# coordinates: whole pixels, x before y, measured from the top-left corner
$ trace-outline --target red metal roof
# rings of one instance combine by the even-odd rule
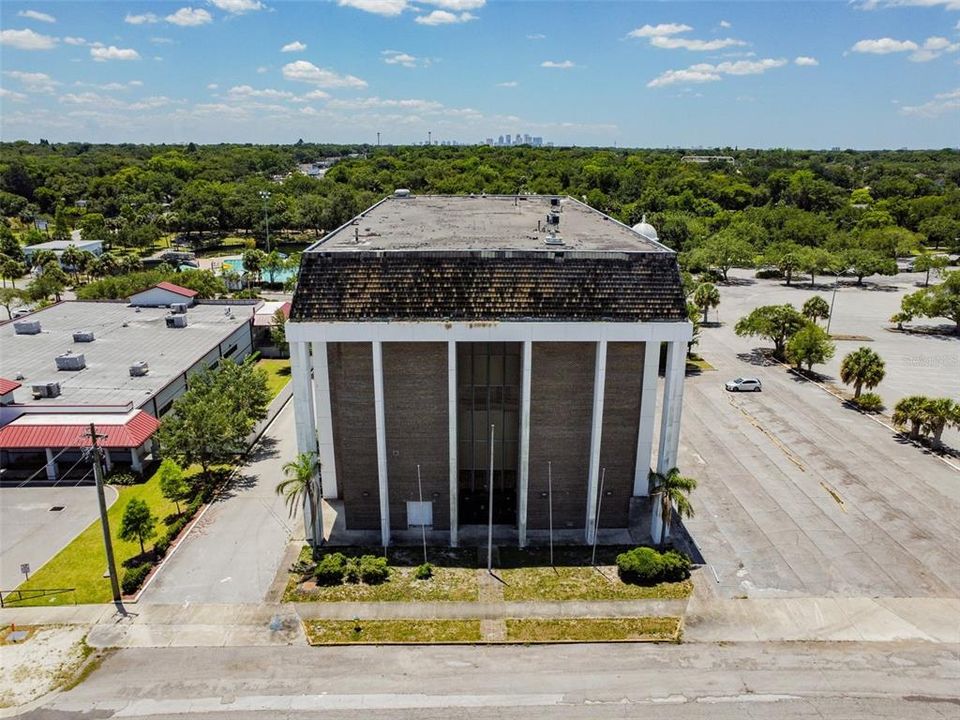
[[[31,449],[89,447],[91,441],[85,436],[89,431],[89,424],[44,424],[20,423],[16,420],[0,429],[0,449]],[[95,427],[98,433],[107,436],[99,440],[100,447],[111,448],[135,448],[143,444],[159,428],[159,420],[141,410],[124,421],[119,418],[117,424],[97,423]]]
[[[21,383],[4,378],[0,377],[0,395],[3,395],[13,391],[22,386]]]
[[[163,289],[188,298],[194,298],[198,293],[197,291],[182,287],[166,281],[162,281],[153,287]]]

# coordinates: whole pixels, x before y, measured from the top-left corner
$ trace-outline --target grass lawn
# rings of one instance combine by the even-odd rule
[[[680,619],[676,617],[642,617],[638,618],[609,618],[605,619],[589,618],[561,619],[506,619],[507,640],[523,642],[578,641],[582,642],[612,640],[679,641]]]
[[[360,583],[345,583],[334,586],[318,586],[311,580],[300,584],[299,576],[291,575],[283,596],[283,602],[338,601],[476,601],[478,597],[475,563],[475,552],[471,553],[452,549],[442,551],[431,549],[429,556],[434,568],[433,577],[427,580],[419,580],[414,577],[415,568],[423,560],[418,551],[410,548],[391,548],[389,557],[390,577],[388,581],[373,586]],[[348,556],[357,556],[365,554],[382,555],[382,550],[355,548],[327,548],[327,552],[339,551]],[[306,546],[301,552],[300,559],[305,561],[310,559],[310,549]],[[465,562],[469,557],[474,562]]]
[[[261,359],[257,361],[257,366],[267,371],[268,375],[268,387],[270,392],[271,398],[276,397],[283,388],[291,379],[291,368],[289,359]]]
[[[400,642],[420,642],[424,643],[447,642],[476,642],[481,639],[480,620],[374,620],[352,621],[326,620],[308,620],[303,623],[309,643],[315,645],[330,643],[381,642],[387,643]]]
[[[98,517],[68,545],[17,588],[22,591],[45,588],[76,588],[75,593],[65,593],[25,600],[14,605],[16,607],[28,605],[61,605],[110,602],[112,598],[110,578],[104,576],[106,569],[106,559],[100,522]],[[165,531],[164,518],[176,513],[176,505],[162,497],[157,479],[153,477],[139,485],[117,487],[120,496],[107,511],[113,540],[113,548],[119,576],[123,577],[125,561],[140,555],[140,543],[119,540],[118,533],[123,513],[130,500],[137,498],[145,501],[157,519],[156,529],[158,539]],[[144,546],[149,554],[152,541],[147,541]],[[95,493],[95,489],[91,487],[88,492]]]
[[[691,373],[709,371],[714,371],[715,369],[712,365],[700,356],[695,356],[691,357],[689,355],[686,359],[686,372]]]

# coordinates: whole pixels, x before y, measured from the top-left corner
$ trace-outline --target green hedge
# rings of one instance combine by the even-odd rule
[[[638,547],[618,555],[616,561],[619,575],[624,582],[641,585],[653,585],[662,582],[678,582],[689,578],[691,563],[689,557],[682,553],[673,550],[663,553],[648,547]]]
[[[126,570],[123,574],[121,582],[121,586],[122,592],[126,595],[132,595],[140,588],[153,566],[151,563],[142,563],[142,564],[134,566]]]

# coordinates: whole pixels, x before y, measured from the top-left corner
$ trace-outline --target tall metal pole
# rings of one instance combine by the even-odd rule
[[[93,467],[98,498],[100,517],[113,596],[115,602],[121,602],[121,595],[114,555],[103,486],[103,473],[100,461],[100,450],[97,443],[98,437],[93,423],[90,423],[90,439],[91,437]]]
[[[827,334],[829,335],[833,314],[835,301],[839,279],[840,272],[837,272],[835,280],[835,285],[833,290],[830,308],[830,312],[828,317],[828,321],[826,329]]]
[[[591,562],[591,566],[595,566],[595,559],[598,537],[600,513],[602,502],[605,474],[605,466],[601,472],[600,484],[595,518],[593,532],[593,544]]]
[[[425,535],[425,524],[424,519],[421,515],[421,522],[422,538],[424,561],[425,565],[428,562],[427,557],[427,549]],[[417,464],[418,492],[421,511],[422,513],[423,503],[421,473],[420,464]]]
[[[270,254],[269,219],[267,199],[265,196],[264,201],[265,224],[266,234],[266,241],[267,253]]]
[[[554,564],[553,533],[552,493],[552,462],[548,462],[548,507],[549,529],[550,562],[552,567]]]
[[[490,460],[489,475],[488,514],[488,572],[492,572],[492,552],[493,530],[493,499],[494,495],[493,491],[494,475],[494,443],[495,425],[491,424],[490,429]]]

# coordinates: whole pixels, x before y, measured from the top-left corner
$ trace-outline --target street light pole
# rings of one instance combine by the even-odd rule
[[[93,423],[91,423],[89,436],[91,440],[91,446],[92,460],[98,498],[99,509],[106,556],[111,583],[113,598],[114,602],[121,603],[121,594],[113,550],[103,486],[103,475],[99,448],[97,443],[98,439],[105,436],[97,434]]]
[[[266,234],[266,243],[267,253],[270,253],[269,221],[268,208],[268,201],[272,195],[267,191],[260,191],[260,196],[263,200],[264,204],[264,210]]]
[[[853,268],[849,268],[847,269],[836,271],[835,283],[832,295],[829,314],[826,329],[827,334],[829,335],[834,309],[835,301],[840,275]]]

